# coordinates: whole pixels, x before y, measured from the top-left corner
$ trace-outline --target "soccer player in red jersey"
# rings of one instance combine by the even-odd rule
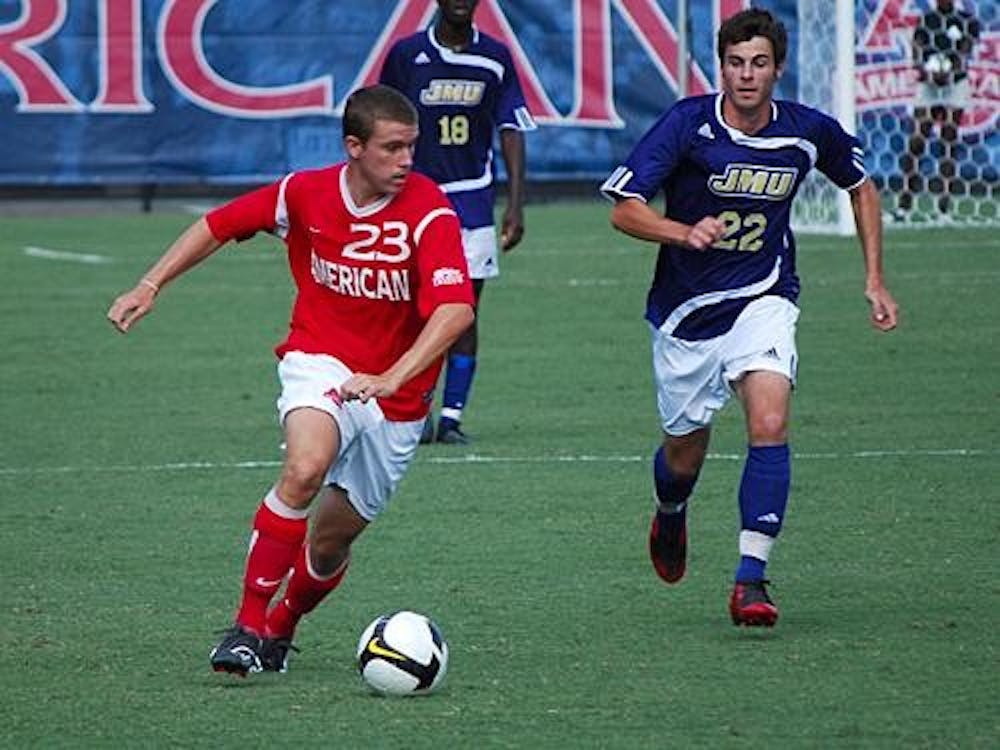
[[[381,84],[353,92],[344,107],[343,132],[347,162],[325,168],[292,173],[276,183],[248,193],[208,213],[186,230],[131,290],[116,298],[106,317],[123,334],[151,310],[160,289],[231,240],[244,240],[263,230],[284,240],[297,292],[288,336],[276,349],[281,390],[277,405],[286,443],[286,457],[277,483],[267,492],[254,517],[244,575],[242,599],[233,624],[209,656],[213,670],[238,674],[285,670],[296,623],[341,582],[349,563],[351,544],[386,505],[416,451],[444,351],[472,324],[474,297],[463,252],[459,223],[451,204],[432,180],[411,171],[418,132],[416,111],[403,95]],[[284,582],[284,594],[272,604]]]

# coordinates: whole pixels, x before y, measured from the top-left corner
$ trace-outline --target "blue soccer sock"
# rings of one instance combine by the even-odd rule
[[[442,402],[442,416],[456,423],[460,422],[463,410],[469,397],[476,368],[476,357],[472,355],[460,354],[455,353],[448,356]]]
[[[655,495],[659,505],[657,511],[659,519],[660,527],[666,533],[679,532],[684,526],[686,513],[687,502],[698,476],[691,478],[680,478],[674,475],[667,466],[662,445],[655,452],[653,459],[653,471]]]
[[[741,559],[735,574],[736,581],[756,581],[765,579],[765,571],[771,549],[783,523],[790,487],[790,452],[787,444],[776,446],[750,446],[739,490],[739,502],[741,517],[741,529],[739,543]]]

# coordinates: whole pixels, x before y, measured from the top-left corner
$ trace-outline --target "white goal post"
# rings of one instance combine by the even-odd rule
[[[796,63],[799,83],[798,101],[834,115],[848,133],[857,134],[855,94],[855,29],[853,0],[836,0],[834,22],[830,23],[830,0],[799,0],[797,7],[799,44]],[[836,187],[823,175],[814,171],[806,178],[793,207],[793,224],[798,231],[834,233],[844,235],[854,234],[854,224],[849,195]]]

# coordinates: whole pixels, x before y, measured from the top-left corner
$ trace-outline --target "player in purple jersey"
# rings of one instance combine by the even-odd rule
[[[415,156],[415,169],[433,178],[452,201],[461,222],[464,248],[475,292],[477,311],[485,280],[499,274],[496,236],[494,227],[493,148],[494,131],[499,129],[500,143],[508,179],[508,199],[501,226],[500,245],[505,252],[518,245],[523,235],[524,131],[536,129],[526,106],[510,53],[502,43],[474,28],[473,19],[478,0],[438,0],[439,11],[436,23],[427,30],[399,40],[388,53],[379,80],[403,92],[418,108],[420,133]],[[436,436],[438,442],[463,444],[469,441],[460,425],[475,373],[478,344],[478,323],[474,323],[449,351],[441,410]],[[429,416],[422,442],[434,440],[433,422]]]
[[[739,560],[729,604],[731,618],[736,625],[773,626],[779,613],[766,588],[765,566],[785,516],[790,480],[790,457],[787,436],[791,394],[796,370],[795,327],[798,315],[795,243],[789,225],[791,203],[807,171],[814,166],[850,194],[866,269],[865,291],[875,329],[888,332],[897,325],[897,305],[883,282],[880,202],[878,192],[866,175],[858,142],[827,115],[797,104],[771,98],[784,63],[788,40],[784,28],[769,12],[752,8],[726,20],[719,29],[717,49],[722,71],[723,93],[680,100],[659,119],[602,186],[603,193],[616,202],[610,217],[614,227],[634,237],[660,243],[658,262],[647,302],[658,404],[664,438],[652,461],[657,509],[651,524],[649,550],[656,572],[667,583],[677,583],[685,573],[687,541],[686,506],[706,456],[712,419],[734,393],[743,404],[749,448],[739,489],[740,515]],[[664,217],[647,204],[661,188],[667,197]]]

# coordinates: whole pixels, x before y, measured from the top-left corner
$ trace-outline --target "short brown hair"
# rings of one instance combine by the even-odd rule
[[[349,97],[345,105],[342,123],[343,137],[354,136],[364,143],[373,134],[376,120],[383,120],[411,125],[418,124],[418,114],[411,102],[400,92],[389,86],[380,84],[355,90]]]
[[[751,8],[734,15],[725,20],[720,27],[718,34],[717,51],[720,64],[724,64],[725,51],[729,46],[747,41],[757,36],[767,38],[771,43],[776,66],[782,66],[787,55],[788,38],[784,25],[765,9]]]

